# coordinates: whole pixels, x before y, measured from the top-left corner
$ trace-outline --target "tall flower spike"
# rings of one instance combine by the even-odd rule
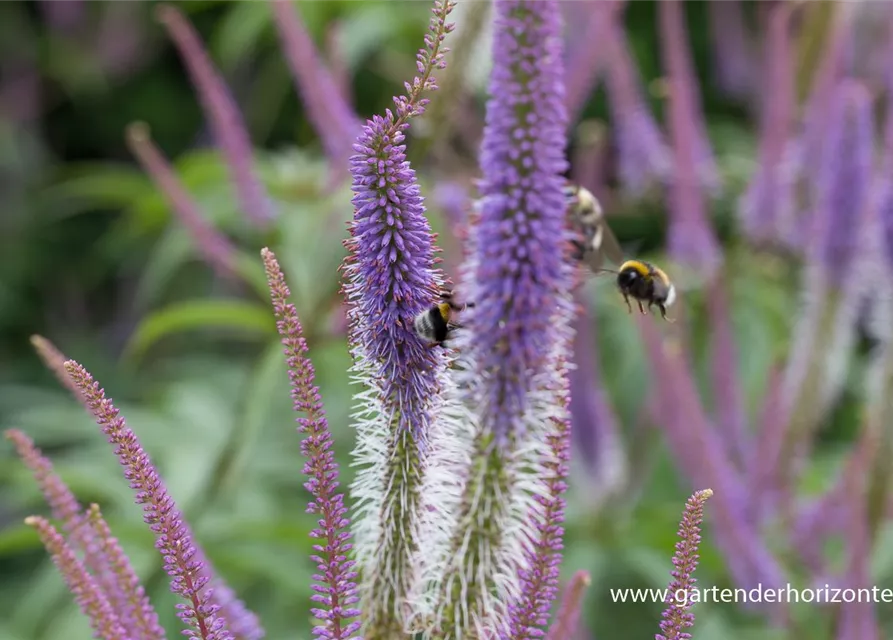
[[[708,3],[708,10],[714,65],[714,78],[724,92],[736,98],[746,98],[752,90],[755,77],[751,46],[746,19],[740,0],[727,0],[722,2]]]
[[[127,128],[126,139],[131,151],[167,200],[173,211],[185,226],[203,259],[221,276],[230,276],[234,274],[235,266],[235,248],[226,237],[215,229],[203,216],[199,208],[151,138],[149,127],[143,123],[134,123]]]
[[[49,552],[82,611],[89,618],[94,631],[94,637],[103,640],[130,640],[121,625],[106,597],[59,532],[44,518],[32,516],[25,519],[25,523],[35,529]]]
[[[290,292],[275,255],[265,248],[261,253],[263,259],[278,329],[284,347],[295,410],[308,416],[298,419],[299,431],[308,435],[301,444],[302,452],[307,459],[303,471],[309,479],[305,486],[314,498],[307,508],[308,513],[320,514],[319,528],[312,531],[310,536],[325,542],[313,546],[318,555],[312,556],[320,573],[314,576],[316,594],[312,599],[325,607],[312,610],[314,615],[326,623],[313,629],[317,637],[333,640],[346,640],[360,627],[360,622],[350,622],[350,619],[360,615],[360,611],[350,607],[358,601],[356,594],[354,562],[346,559],[351,548],[343,495],[338,490],[338,466],[332,450],[332,440],[323,406],[315,380],[314,368],[307,355],[308,350],[296,309],[288,300]]]
[[[705,183],[711,187],[718,187],[718,180],[703,122],[703,116],[696,105],[697,91],[684,23],[683,4],[678,0],[664,0],[658,4],[661,32],[661,40],[670,85],[669,106],[669,127],[674,154],[675,168],[670,187],[670,213],[669,246],[671,252],[678,261],[711,274],[721,260],[721,254],[709,223],[701,185]]]
[[[125,476],[136,493],[136,503],[143,505],[144,519],[156,536],[156,547],[163,557],[165,570],[171,578],[171,591],[185,599],[188,605],[178,605],[180,618],[189,628],[183,632],[189,637],[204,640],[234,640],[235,636],[228,630],[227,619],[220,615],[222,604],[208,585],[212,575],[204,559],[172,498],[167,491],[149,457],[105,393],[82,366],[73,361],[67,361],[64,366],[72,380],[84,396],[88,406],[111,444],[115,444],[115,452],[124,468]],[[262,631],[256,628],[242,637],[253,639],[262,637]],[[222,613],[232,613],[232,607],[227,607]],[[236,616],[232,616],[237,624],[242,622]]]
[[[572,335],[571,267],[563,254],[566,247],[564,181],[567,122],[564,99],[560,12],[556,1],[505,0],[494,4],[494,57],[481,158],[481,204],[471,227],[462,278],[462,292],[476,304],[466,312],[465,329],[455,337],[460,360],[455,370],[456,384],[475,419],[454,532],[444,554],[437,550],[429,558],[439,598],[431,637],[455,639],[509,633],[509,604],[532,615],[520,626],[539,622],[539,611],[552,599],[552,568],[559,562],[563,450],[558,445],[567,426],[567,355]],[[548,437],[556,438],[550,451],[541,450]]]
[[[653,116],[642,92],[642,82],[632,55],[621,20],[622,12],[617,8],[605,33],[605,45],[608,55],[607,80],[609,104],[616,141],[620,176],[625,189],[635,196],[641,196],[651,184],[664,183],[670,179],[672,166],[670,151],[663,134]]]
[[[352,489],[356,502],[356,551],[362,578],[360,587],[366,639],[390,638],[402,632],[405,602],[412,574],[410,559],[416,545],[413,535],[419,515],[420,487],[425,470],[426,442],[446,365],[445,355],[425,344],[412,330],[413,318],[436,301],[442,278],[435,266],[433,239],[414,172],[406,159],[404,140],[409,119],[423,113],[427,101],[420,94],[436,88],[433,70],[445,68],[443,41],[454,25],[446,23],[454,2],[436,2],[424,47],[417,56],[418,77],[406,85],[408,95],[395,97],[395,109],[368,121],[354,146],[356,153],[351,160],[355,213],[350,226],[349,255],[344,265],[353,379],[367,388],[356,396],[357,443],[354,455],[361,468]]]
[[[810,188],[814,189],[820,186],[822,181],[821,170],[829,126],[834,126],[830,111],[833,107],[835,89],[840,81],[843,74],[846,52],[852,37],[852,27],[854,3],[844,2],[813,6],[815,11],[827,10],[831,12],[831,25],[819,64],[813,75],[811,91],[804,107],[803,128],[798,145],[799,155],[796,161]]]
[[[274,16],[274,23],[278,31],[295,84],[303,100],[309,118],[321,139],[327,155],[333,166],[342,166],[351,154],[352,143],[360,128],[360,121],[344,97],[332,75],[323,63],[303,22],[295,10],[294,4],[289,0],[275,0],[271,6]]]
[[[844,381],[855,335],[855,325],[862,302],[872,293],[865,288],[869,280],[866,270],[872,252],[859,249],[875,245],[870,197],[873,150],[872,102],[866,87],[853,79],[839,84],[830,108],[831,119],[822,148],[821,173],[818,177],[816,210],[807,255],[809,267],[805,274],[805,304],[798,320],[786,374],[784,397],[788,400],[783,410],[789,421],[782,460],[795,460],[785,467],[791,479],[809,446],[820,419],[839,391]]]
[[[75,395],[75,397],[79,397],[80,393],[68,376],[64,368],[65,357],[50,341],[43,337],[38,335],[32,335],[30,341],[38,355],[44,364],[56,377],[61,384]]]
[[[581,570],[575,573],[565,589],[560,608],[556,615],[555,619],[546,636],[546,640],[569,640],[575,638],[578,629],[583,598],[592,581],[590,575],[587,571]]]
[[[788,242],[794,232],[794,172],[792,164],[788,159],[795,104],[794,60],[790,32],[793,6],[787,3],[777,3],[769,8],[768,32],[763,59],[763,75],[766,79],[761,91],[762,99],[759,162],[739,206],[743,229],[753,242]]]
[[[262,227],[268,225],[274,216],[273,206],[253,167],[253,150],[248,131],[236,104],[223,79],[215,68],[197,33],[184,15],[172,5],[161,5],[157,10],[157,15],[179,50],[182,59],[191,77],[217,142],[220,146],[244,214],[255,224]]]
[[[713,494],[711,488],[695,492],[686,503],[678,533],[680,540],[676,545],[673,560],[674,569],[671,573],[673,579],[669,585],[666,602],[668,606],[662,615],[663,620],[660,625],[661,633],[655,635],[655,640],[684,640],[693,637],[684,630],[694,625],[694,615],[689,612],[691,592],[697,581],[693,576],[699,560],[698,550],[701,539],[700,526],[703,519],[703,508],[705,503]]]
[[[565,503],[563,495],[567,488],[566,481],[569,472],[571,424],[569,414],[569,383],[565,380],[564,407],[564,418],[553,418],[554,427],[546,437],[548,448],[548,458],[542,463],[547,491],[535,497],[539,508],[530,512],[536,531],[534,538],[525,543],[525,562],[519,570],[522,583],[520,598],[510,606],[509,628],[511,640],[531,640],[542,636],[541,628],[547,624],[551,605],[558,591],[558,582],[563,545],[563,527]]]
[[[98,505],[92,503],[88,510],[89,524],[98,540],[103,554],[108,560],[109,568],[116,580],[116,585],[124,597],[124,602],[116,606],[115,610],[122,623],[128,622],[126,626],[132,639],[165,640],[165,633],[159,624],[158,617],[149,600],[128,558],[112,534],[108,525],[102,516]]]
[[[5,435],[14,445],[20,457],[33,474],[38,485],[51,509],[53,517],[61,522],[64,530],[75,549],[83,552],[85,568],[91,572],[96,583],[116,615],[121,626],[133,640],[158,640],[164,638],[164,633],[159,625],[157,616],[146,598],[127,558],[118,547],[109,548],[95,528],[90,526],[75,497],[69,488],[55,472],[51,463],[25,434],[17,430],[8,430]]]
[[[598,2],[573,3],[565,6],[576,12],[578,18],[585,20],[579,34],[572,38],[566,69],[566,106],[569,116],[569,121],[573,122],[578,118],[604,70],[606,32],[610,27],[613,14],[623,2]]]

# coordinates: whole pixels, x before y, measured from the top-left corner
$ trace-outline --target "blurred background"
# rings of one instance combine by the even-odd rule
[[[114,456],[90,417],[42,365],[28,339],[40,333],[95,374],[147,448],[217,569],[263,621],[269,638],[309,638],[310,518],[285,371],[257,252],[270,245],[284,266],[308,339],[342,467],[342,487],[351,483],[348,359],[338,287],[346,223],[352,215],[346,158],[358,122],[384,110],[412,75],[431,7],[423,1],[302,1],[273,10],[267,2],[177,2],[199,40],[175,17],[159,21],[158,3],[64,1],[0,2],[0,426],[21,428],[37,442],[83,503],[97,502],[136,566],[172,638],[178,629],[167,578]],[[882,266],[882,248],[857,245],[884,216],[872,194],[882,165],[892,7],[887,3],[685,2],[682,32],[649,1],[619,2],[562,2],[566,16],[567,102],[573,118],[570,175],[597,193],[627,251],[670,263],[684,255],[665,255],[672,223],[689,239],[711,227],[725,261],[718,283],[701,289],[682,278],[674,360],[603,281],[584,282],[574,378],[574,445],[563,577],[584,568],[593,574],[584,609],[585,638],[653,638],[663,605],[612,602],[610,589],[666,587],[682,505],[705,481],[730,483],[714,524],[708,502],[698,586],[751,587],[770,574],[802,587],[831,582],[893,588],[893,531],[887,526],[886,341],[876,302],[883,289],[818,289],[807,273],[842,270],[812,250],[828,218],[837,235]],[[412,125],[407,143],[450,274],[461,259],[462,224],[476,173],[490,59],[489,3],[459,2],[448,64],[426,115]],[[5,440],[0,445],[0,640],[56,640],[90,637],[90,631],[24,516],[49,512],[28,472]],[[789,611],[707,602],[696,606],[695,638],[865,638],[893,636],[890,607],[793,604]],[[704,181],[686,196],[660,187],[679,165],[681,139],[693,140]],[[666,107],[673,90],[696,98],[675,115]],[[880,635],[856,631],[855,619],[879,625]],[[213,90],[213,67],[230,93]],[[839,173],[848,181],[837,191],[830,184]],[[829,370],[819,383],[804,373]]]

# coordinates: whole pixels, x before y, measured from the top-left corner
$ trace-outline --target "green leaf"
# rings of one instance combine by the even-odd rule
[[[245,58],[253,54],[268,27],[271,23],[271,8],[265,3],[243,2],[245,3],[233,3],[214,34],[211,47],[215,57],[220,61],[220,65],[224,71],[232,71]]]
[[[243,414],[240,427],[234,437],[238,440],[232,444],[235,452],[232,462],[223,471],[221,482],[221,490],[225,492],[243,477],[248,464],[256,450],[261,430],[270,422],[270,415],[274,402],[274,394],[279,393],[283,385],[279,383],[287,379],[287,375],[281,345],[277,339],[266,349],[259,362],[245,389]]]
[[[65,177],[42,191],[40,198],[44,209],[53,212],[53,218],[56,219],[93,211],[97,208],[124,208],[132,205],[151,193],[154,189],[146,176],[131,166],[109,164],[83,164],[67,171]]]
[[[265,307],[257,304],[234,300],[194,300],[172,305],[149,316],[139,325],[125,348],[124,358],[135,361],[139,359],[149,347],[165,337],[178,333],[211,328],[233,329],[253,337],[270,335],[275,329],[275,322],[272,313]]]

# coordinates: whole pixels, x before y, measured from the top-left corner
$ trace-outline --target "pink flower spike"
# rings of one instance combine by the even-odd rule
[[[59,570],[82,611],[90,619],[95,638],[103,640],[130,640],[102,591],[61,535],[46,519],[35,516],[26,517],[25,523],[35,529]]]
[[[684,630],[694,625],[694,615],[689,612],[692,604],[688,598],[697,581],[693,576],[699,560],[698,552],[701,539],[700,526],[703,519],[703,508],[705,503],[713,494],[712,489],[705,489],[694,493],[687,501],[678,532],[680,540],[676,545],[676,550],[672,561],[674,569],[671,573],[673,579],[669,585],[666,602],[668,606],[662,615],[663,619],[660,625],[661,633],[655,635],[655,640],[684,640],[692,638]]]
[[[313,497],[307,511],[319,515],[319,527],[310,534],[321,542],[313,547],[319,555],[312,556],[320,573],[314,577],[314,601],[324,605],[312,612],[326,624],[314,628],[314,635],[331,640],[348,640],[359,628],[360,622],[349,620],[360,615],[360,611],[352,607],[358,600],[354,580],[358,574],[353,569],[355,562],[347,559],[351,546],[343,494],[337,490],[339,469],[332,450],[332,438],[315,378],[314,366],[307,356],[308,350],[296,309],[288,300],[290,292],[274,254],[266,248],[261,251],[267,277],[274,311],[286,358],[295,411],[307,416],[298,419],[299,431],[307,435],[300,447],[307,460],[302,471],[309,477],[305,486]]]
[[[179,609],[178,617],[190,628],[184,633],[191,638],[205,640],[236,640],[230,631],[226,615],[228,610],[223,608],[208,585],[212,577],[203,556],[173,499],[168,492],[151,460],[112,402],[86,369],[70,359],[64,366],[72,380],[84,396],[87,404],[110,443],[115,445],[115,452],[124,468],[124,475],[136,493],[136,503],[143,505],[144,519],[156,536],[156,546],[163,558],[165,570],[171,578],[171,591],[185,599],[188,604]],[[263,635],[259,629],[245,638],[257,638]]]
[[[560,608],[553,623],[548,632],[545,640],[569,640],[575,637],[578,629],[583,598],[586,591],[591,584],[591,576],[587,571],[581,570],[576,572],[565,589]]]
[[[180,219],[191,236],[204,260],[222,277],[232,277],[235,273],[235,248],[226,237],[214,228],[203,216],[199,208],[151,138],[149,127],[143,123],[133,123],[127,129],[126,140],[131,151],[167,200],[173,211]]]

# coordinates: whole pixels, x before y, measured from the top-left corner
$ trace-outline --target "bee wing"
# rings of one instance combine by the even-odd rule
[[[624,259],[623,252],[617,239],[611,230],[604,218],[600,222],[599,229],[601,236],[600,242],[596,252],[609,260],[618,266],[623,263]]]

